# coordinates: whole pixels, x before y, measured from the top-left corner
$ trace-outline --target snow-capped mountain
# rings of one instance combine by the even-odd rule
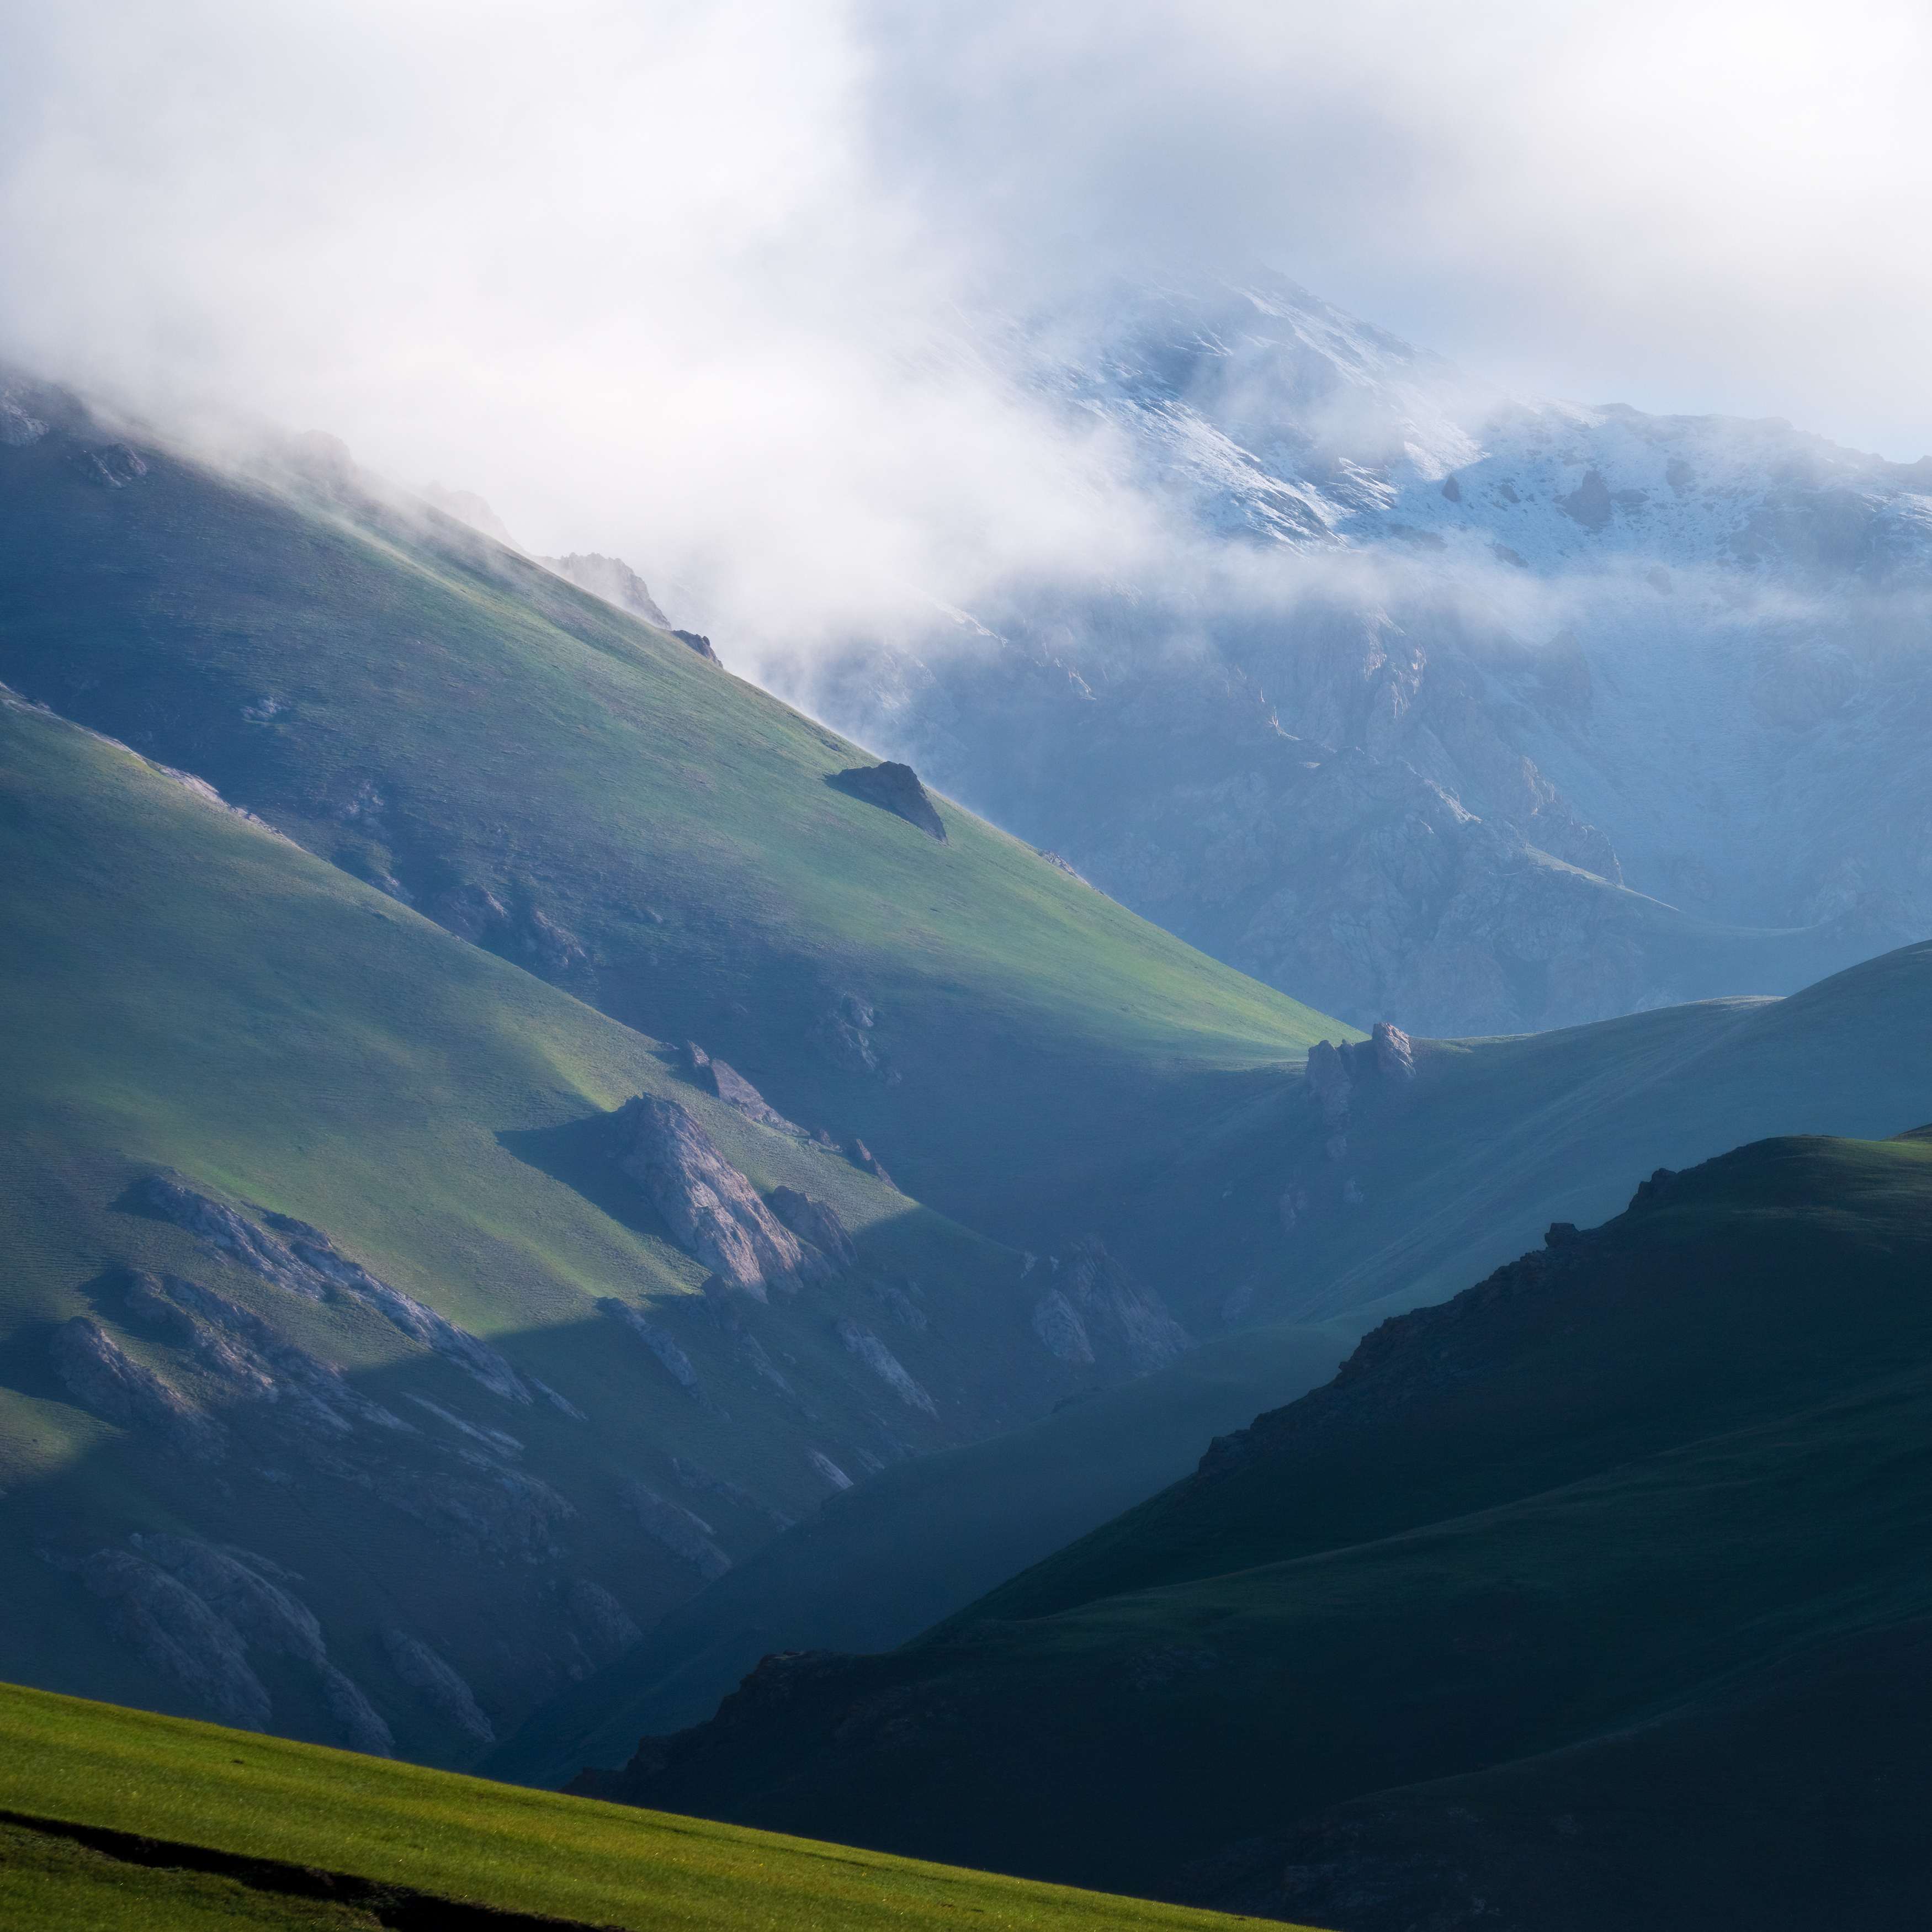
[[[1783,989],[1932,928],[1932,460],[1902,466],[1839,448],[1786,424],[1513,398],[1274,276],[1149,278],[1115,289],[1092,319],[1051,317],[1010,337],[1016,381],[1110,426],[1132,483],[1167,508],[1168,545],[1132,585],[1012,585],[960,625],[862,644],[830,665],[768,668],[788,689],[1076,865],[1100,886],[1235,963],[1352,1018],[1386,1016],[1438,1034],[1565,1024],[1690,997]]]

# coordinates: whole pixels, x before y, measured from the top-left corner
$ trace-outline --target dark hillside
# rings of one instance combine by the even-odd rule
[[[1924,1540],[1932,1426],[1932,1140],[1773,1140],[1646,1186],[1625,1215],[1580,1237],[1569,1230],[1446,1305],[1392,1321],[1367,1340],[1331,1384],[1212,1448],[1195,1474],[894,1653],[770,1660],[705,1727],[646,1744],[628,1771],[584,1780],[606,1795],[1012,1870],[1379,1931],[1412,1924],[1705,1925],[1720,1893],[1733,1922],[1798,1928],[1834,1898],[1867,1924],[1900,1924],[1932,1868],[1922,1835],[1887,1834],[1932,1794],[1914,1745],[1916,1706],[1878,1689],[1932,1608]],[[1714,1775],[1730,1740],[1751,1748],[1732,1786]],[[1646,1848],[1664,1810],[1680,1870]]]

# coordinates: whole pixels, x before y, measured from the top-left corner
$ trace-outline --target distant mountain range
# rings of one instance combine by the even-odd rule
[[[1147,278],[1001,339],[1015,380],[1118,438],[1126,478],[1166,507],[1168,546],[1122,585],[1034,580],[994,590],[973,613],[807,662],[772,655],[774,684],[1071,862],[1102,888],[1221,958],[1364,1025],[1378,1016],[1444,1037],[1570,1024],[1724,992],[1783,992],[1932,928],[1932,831],[1924,813],[1931,706],[1932,460],[1901,466],[1838,448],[1786,424],[1514,399],[1274,276]]]

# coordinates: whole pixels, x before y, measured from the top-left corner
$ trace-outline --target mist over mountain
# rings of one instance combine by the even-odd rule
[[[1233,964],[1363,1023],[1381,1013],[1438,1036],[1562,1025],[1729,991],[1783,992],[1922,932],[1932,920],[1932,844],[1914,800],[1926,777],[1924,640],[1932,579],[1932,461],[1893,464],[1773,421],[1648,416],[1630,408],[1514,398],[1264,271],[1234,278],[1178,272],[1120,283],[1008,338],[1016,380],[1103,422],[1126,451],[1132,487],[1166,506],[1170,530],[1127,577],[1009,582],[976,608],[814,656],[773,657],[765,675],[831,721],[916,762],[996,820],[1063,854],[1105,890]]]

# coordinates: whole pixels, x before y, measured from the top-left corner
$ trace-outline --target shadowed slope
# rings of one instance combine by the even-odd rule
[[[1666,1181],[1603,1229],[1525,1258],[1450,1303],[1392,1322],[1366,1340],[1332,1384],[1215,1446],[1196,1474],[886,1656],[773,1660],[700,1730],[646,1744],[627,1773],[586,1778],[600,1792],[1140,1891],[1165,1886],[1381,1931],[1492,1890],[1480,1834],[1430,1837],[1426,1803],[1390,1798],[1390,1789],[1536,1759],[1540,1803],[1590,1787],[1588,1857],[1621,1862],[1620,1905],[1570,1892],[1563,1924],[1706,1923],[1675,1904],[1672,1872],[1644,1860],[1641,1780],[1670,1768],[1706,1874],[1723,1872],[1735,1912],[1756,1924],[1801,1925],[1817,1894],[1786,1879],[1816,1873],[1870,1796],[1827,1694],[1834,1646],[1876,1662],[1874,1645],[1932,1612],[1932,1576],[1918,1530],[1932,1504],[1924,1445],[1932,1436],[1932,1141],[1782,1140],[1754,1145]],[[1777,1698],[1807,1718],[1750,1788],[1784,1807],[1778,1845],[1735,1833],[1736,1808],[1682,1774],[1708,1739]],[[1858,1892],[1888,1924],[1932,1868],[1916,1837]],[[1669,1713],[1675,1726],[1641,1750],[1546,1757]],[[1304,1907],[1270,1846],[1305,1864],[1330,1868]],[[1371,1881],[1434,1844],[1409,1894]],[[1889,1816],[1932,1794],[1918,1770],[1883,1801]],[[1586,1870],[1538,1840],[1539,1882]],[[1881,1724],[1870,1748],[1889,1763],[1904,1734]],[[1814,1802],[1792,1795],[1815,1739]],[[1315,1815],[1354,1800],[1325,1842]]]

